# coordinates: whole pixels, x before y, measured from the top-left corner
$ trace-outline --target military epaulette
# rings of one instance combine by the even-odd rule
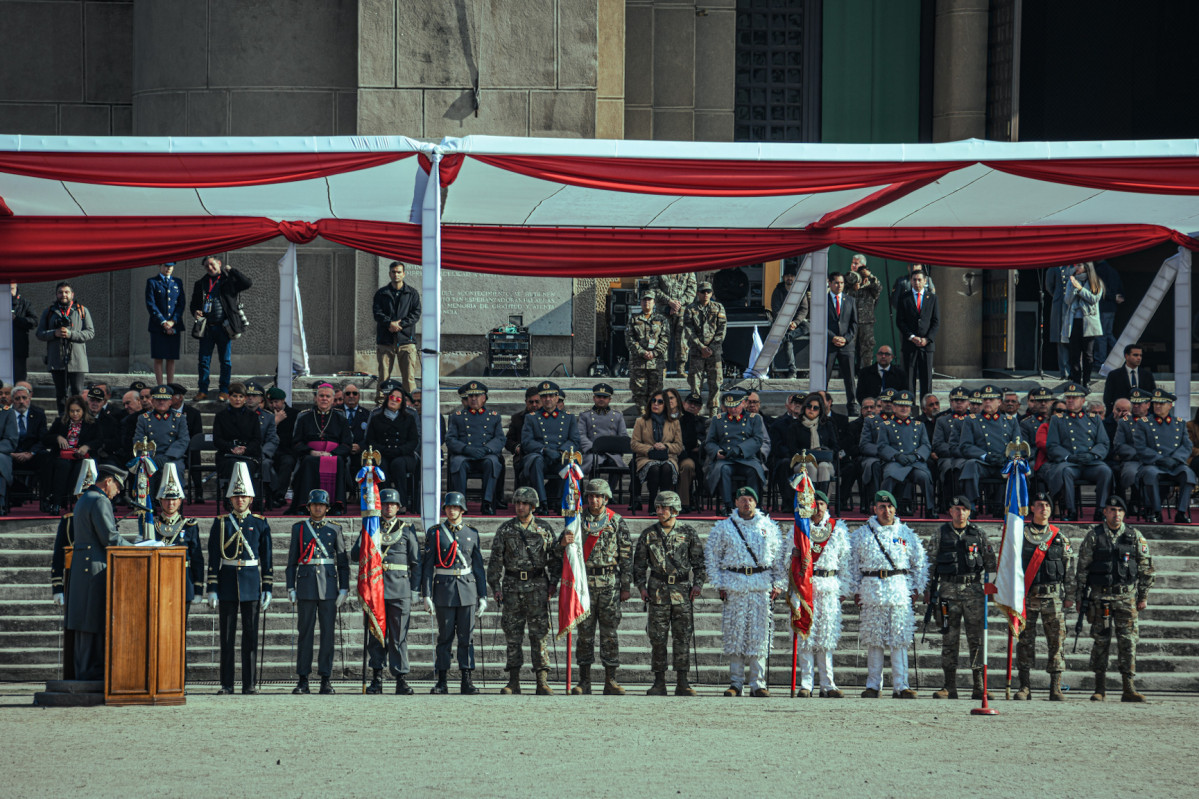
[[[185,519],[184,526],[194,525],[198,526],[198,519],[189,517]]]
[[[257,518],[265,520],[268,518],[264,516],[264,515],[251,513],[252,517]]]
[[[73,512],[62,515],[62,518],[69,518],[73,517]]]

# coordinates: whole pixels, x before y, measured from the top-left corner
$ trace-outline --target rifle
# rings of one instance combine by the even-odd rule
[[[1075,639],[1072,653],[1077,652],[1078,638],[1079,640],[1084,623],[1089,611],[1091,601],[1090,597],[1091,593],[1091,588],[1087,586],[1080,601],[1078,609],[1078,617],[1075,627]]]
[[[928,587],[929,599],[923,619],[922,628],[921,643],[925,642],[930,621],[932,618],[935,610],[939,604],[939,584],[938,580],[934,579],[929,582]]]

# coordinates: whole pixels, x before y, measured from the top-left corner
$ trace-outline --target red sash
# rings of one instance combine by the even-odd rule
[[[586,537],[584,544],[584,564],[588,561],[594,548],[601,537],[599,532],[593,535],[589,533]],[[610,508],[605,508],[610,523],[615,514]]]
[[[1050,537],[1036,548],[1030,559],[1028,566],[1024,572],[1026,595],[1031,588],[1033,580],[1039,569],[1041,564],[1045,557],[1048,549],[1052,544],[1060,530],[1052,525],[1048,525],[1051,532]]]

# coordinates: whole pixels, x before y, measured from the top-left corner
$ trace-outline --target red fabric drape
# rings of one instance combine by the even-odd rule
[[[72,182],[124,186],[175,188],[206,188],[269,184],[316,178],[383,165],[416,155],[412,152],[326,153],[92,153],[51,152],[0,152],[0,171],[40,178]]]
[[[998,171],[1033,179],[1098,189],[1144,193],[1191,195],[1199,194],[1199,157],[1162,157],[1158,158],[1094,158],[983,162],[987,166]]]
[[[532,177],[574,186],[639,193],[672,195],[745,197],[828,192],[863,188],[939,177],[969,164],[964,162],[895,163],[845,162],[729,161],[691,159],[665,159],[496,155],[470,154],[471,158],[496,167]]]

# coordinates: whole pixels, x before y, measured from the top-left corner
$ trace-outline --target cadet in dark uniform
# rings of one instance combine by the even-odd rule
[[[1065,697],[1061,689],[1061,674],[1064,669],[1063,645],[1065,610],[1074,606],[1072,595],[1063,595],[1064,586],[1074,584],[1073,551],[1070,541],[1050,520],[1053,508],[1051,497],[1046,491],[1034,495],[1031,505],[1031,518],[1025,525],[1022,546],[1022,559],[1027,591],[1025,598],[1025,624],[1020,631],[1017,648],[1019,687],[1014,696],[1018,701],[1031,699],[1030,673],[1035,661],[1036,647],[1036,623],[1039,616],[1044,630],[1047,649],[1047,670],[1050,678],[1049,701],[1064,701]]]
[[[348,554],[343,530],[339,525],[326,519],[330,503],[329,493],[321,489],[312,489],[308,498],[309,519],[293,524],[286,570],[286,582],[289,600],[294,605],[299,604],[298,621],[297,672],[299,679],[292,694],[310,694],[308,675],[311,671],[314,630],[319,615],[321,631],[318,658],[318,673],[321,679],[319,691],[322,695],[335,693],[330,681],[333,665],[335,616],[348,595],[349,577]]]
[[[213,520],[208,547],[208,601],[211,608],[219,610],[220,636],[220,694],[232,694],[234,678],[234,649],[239,614],[242,627],[242,694],[256,694],[258,629],[260,611],[265,612],[270,605],[273,582],[273,565],[271,531],[266,518],[249,512],[255,490],[245,463],[235,463],[227,493],[232,509],[231,513]]]
[[[961,432],[967,418],[968,402],[968,393],[961,385],[951,390],[949,397],[951,410],[938,416],[935,423],[932,438],[932,452],[936,456],[932,468],[938,483],[941,497],[947,497],[951,495],[965,462],[960,449]],[[945,500],[938,503],[945,509]]]
[[[927,463],[931,450],[925,425],[910,418],[914,403],[910,391],[898,392],[893,401],[895,416],[879,425],[877,437],[880,460],[883,465],[882,489],[891,493],[903,495],[904,506],[900,514],[906,516],[911,514],[911,501],[901,486],[907,487],[913,482],[920,486],[926,503],[932,504],[932,479]]]
[[[1145,702],[1145,697],[1136,691],[1134,684],[1139,612],[1146,608],[1148,593],[1154,582],[1154,570],[1146,541],[1140,532],[1124,525],[1126,506],[1119,496],[1111,496],[1103,509],[1104,522],[1091,528],[1080,546],[1074,593],[1081,613],[1086,613],[1091,626],[1092,645],[1090,666],[1095,676],[1095,689],[1091,701],[1104,701],[1106,693],[1106,674],[1113,631],[1117,639],[1119,667],[1123,677],[1122,702]]]
[[[1110,443],[1106,432],[1100,420],[1087,414],[1082,407],[1087,392],[1084,387],[1070,383],[1063,392],[1068,412],[1062,416],[1052,416],[1048,424],[1046,444],[1047,462],[1045,479],[1052,494],[1060,498],[1064,507],[1063,521],[1078,521],[1074,492],[1075,481],[1080,478],[1095,482],[1097,502],[1111,494],[1112,471],[1104,461],[1108,455]],[[1102,519],[1102,511],[1097,506],[1093,515],[1096,520]]]
[[[538,387],[542,410],[526,415],[522,428],[521,448],[524,483],[533,487],[539,497],[540,503],[538,513],[544,515],[549,513],[546,485],[548,480],[559,486],[561,482],[558,473],[562,454],[572,449],[580,451],[576,416],[558,409],[557,404],[561,392],[555,383],[543,380]]]
[[[501,456],[506,441],[499,412],[485,408],[488,390],[482,382],[472,380],[459,389],[459,395],[466,399],[466,406],[449,413],[445,439],[449,457],[449,486],[451,491],[465,495],[468,475],[472,468],[481,472],[483,481],[482,515],[494,515],[497,485],[503,468]]]
[[[129,545],[119,534],[110,502],[123,488],[127,472],[119,467],[103,465],[98,468],[97,482],[82,493],[74,508],[75,545],[68,579],[66,629],[74,632],[74,654],[75,680],[104,680],[105,636],[107,613],[106,590],[107,547]]]
[[[746,394],[733,390],[722,395],[721,400],[725,412],[710,422],[704,448],[708,458],[706,478],[708,492],[721,498],[723,515],[732,513],[734,474],[739,478],[739,484],[753,488],[756,494],[765,483],[765,470],[759,453],[766,438],[765,427],[760,415],[744,413]]]
[[[462,517],[467,507],[463,494],[451,492],[446,494],[443,504],[444,522],[427,529],[422,562],[422,595],[427,612],[436,614],[438,629],[435,663],[437,681],[431,693],[446,694],[451,650],[457,638],[457,660],[461,676],[460,693],[475,694],[479,692],[472,682],[471,674],[474,668],[473,634],[475,622],[486,610],[486,576],[478,530],[465,524]]]
[[[1190,500],[1196,481],[1195,473],[1187,466],[1192,447],[1186,428],[1185,421],[1172,415],[1175,395],[1157,388],[1152,395],[1152,416],[1140,419],[1133,427],[1136,449],[1142,466],[1139,476],[1143,498],[1150,511],[1149,524],[1162,522],[1159,477],[1168,476],[1178,487],[1179,495],[1174,522],[1178,524],[1188,524],[1190,520],[1188,514]]]
[[[970,502],[975,512],[979,512],[980,478],[999,478],[1007,462],[1006,447],[1021,436],[1016,420],[1000,411],[1001,390],[992,385],[986,385],[981,389],[982,413],[966,419],[962,427],[959,442],[959,451],[965,460],[961,472],[961,492]]]
[[[509,674],[508,684],[501,690],[501,694],[521,694],[520,671],[523,664],[522,645],[527,624],[533,669],[536,675],[537,695],[553,695],[547,679],[549,667],[545,639],[549,633],[548,598],[553,594],[560,575],[562,558],[555,548],[555,536],[552,526],[532,515],[538,503],[537,493],[527,486],[514,491],[513,500],[516,517],[505,521],[499,528],[492,542],[487,570],[487,582],[496,601],[502,608],[501,622],[506,641],[506,669]]]
[[[996,556],[985,532],[970,521],[971,501],[961,495],[954,498],[950,508],[951,522],[942,524],[937,535],[929,540],[929,559],[934,573],[930,579],[937,579],[942,607],[948,610],[944,625],[947,629],[942,638],[941,660],[945,683],[941,690],[933,693],[933,698],[957,698],[956,676],[959,657],[961,629],[965,626],[973,684],[972,699],[983,699],[981,645],[984,615],[983,571],[993,573],[997,562]],[[926,603],[931,598],[926,594]]]
[[[383,489],[380,493],[381,510],[379,544],[382,563],[386,630],[386,648],[372,635],[367,635],[367,648],[370,665],[373,672],[372,681],[366,692],[370,694],[382,693],[381,673],[386,653],[387,666],[396,680],[395,694],[400,695],[412,695],[414,690],[405,681],[410,669],[406,640],[409,629],[413,601],[420,591],[421,567],[420,544],[415,526],[401,521],[397,515],[401,503],[399,493],[394,489]],[[350,560],[359,563],[362,540],[361,533],[350,553]]]
[[[197,519],[184,517],[179,513],[185,495],[176,465],[168,462],[163,468],[157,497],[161,514],[155,519],[154,530],[155,539],[162,542],[164,546],[186,546],[184,599],[186,603],[185,627],[192,605],[202,602],[205,584],[205,563],[199,527]]]

